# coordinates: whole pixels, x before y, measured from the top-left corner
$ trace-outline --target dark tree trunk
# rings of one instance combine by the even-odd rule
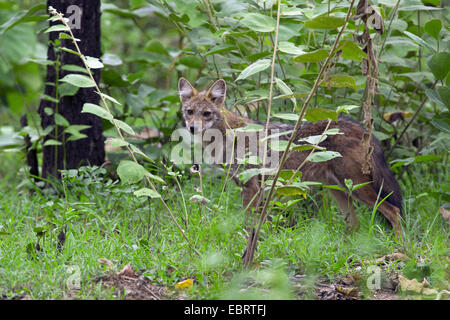
[[[39,177],[39,168],[37,154],[36,148],[33,148],[31,140],[31,137],[27,134],[25,137],[25,149],[27,160],[27,162],[29,166],[30,167],[29,172],[31,176],[35,176],[33,178],[36,182],[38,175]],[[25,128],[28,124],[27,116],[25,115],[21,118],[20,122],[22,128]]]
[[[93,88],[80,88],[75,96],[65,96],[60,99],[58,104],[42,99],[38,111],[41,117],[41,123],[43,128],[54,124],[54,116],[46,113],[44,108],[50,108],[66,118],[70,124],[89,125],[91,128],[81,131],[89,137],[79,140],[66,142],[64,146],[43,146],[43,161],[42,176],[60,176],[58,169],[72,169],[84,165],[102,165],[105,157],[104,146],[104,141],[101,118],[87,113],[81,113],[82,108],[85,103],[99,104],[100,98]],[[81,17],[79,25],[70,25],[75,37],[79,39],[78,45],[85,56],[101,57],[100,38],[100,0],[47,0],[47,7],[51,6],[69,18],[75,13],[69,7],[74,5],[80,8]],[[61,70],[58,77],[54,65],[48,65],[47,72],[45,94],[52,97],[56,97],[56,92],[54,84],[57,78],[62,79],[66,75],[73,72]],[[84,67],[80,57],[70,53],[62,51],[60,56],[61,66],[70,64]],[[48,60],[56,61],[56,53],[51,42],[48,48]],[[62,46],[75,51],[75,47],[71,40],[62,39]],[[53,139],[64,142],[63,136],[55,137],[55,129],[44,140]],[[49,39],[53,41],[59,38],[59,32],[50,32]],[[100,78],[100,69],[94,69],[94,77],[98,84]],[[63,127],[58,127],[58,134],[63,131]],[[52,26],[61,22],[51,22]],[[66,140],[70,135],[65,136]]]

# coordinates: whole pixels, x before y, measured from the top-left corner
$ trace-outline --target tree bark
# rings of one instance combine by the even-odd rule
[[[103,132],[101,118],[91,114],[81,112],[82,108],[85,103],[99,104],[100,98],[93,88],[80,88],[74,96],[65,96],[60,99],[58,104],[42,99],[38,111],[41,117],[41,124],[43,129],[54,124],[54,115],[49,115],[45,112],[45,108],[50,108],[66,118],[70,124],[89,125],[91,128],[80,131],[88,136],[83,139],[67,142],[60,146],[43,146],[43,158],[42,177],[52,176],[60,177],[59,169],[73,169],[85,165],[102,165],[105,157]],[[80,24],[71,26],[74,37],[80,39],[78,45],[85,56],[101,57],[100,38],[101,34],[100,29],[100,0],[47,0],[47,8],[51,6],[69,18],[75,13],[67,8],[74,5],[81,9]],[[47,70],[45,94],[51,97],[56,97],[56,90],[54,85],[57,80],[72,72],[61,70],[57,76],[55,65],[48,65]],[[70,64],[84,67],[81,58],[74,54],[62,51],[60,55],[61,66]],[[54,128],[45,138],[44,143],[51,138],[62,142],[67,140],[70,135],[60,135],[64,127],[57,127],[58,137]],[[48,53],[48,61],[56,61],[56,52],[51,42],[49,42]],[[75,50],[74,44],[68,39],[61,39],[63,47]],[[50,32],[49,41],[56,41],[59,37],[59,32]],[[100,69],[94,69],[93,73],[96,81],[100,81]],[[50,25],[60,24],[60,22],[50,22]]]

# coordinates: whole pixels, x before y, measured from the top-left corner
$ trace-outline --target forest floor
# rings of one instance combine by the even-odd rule
[[[359,230],[352,233],[346,231],[345,224],[332,199],[321,189],[314,190],[308,199],[282,210],[275,210],[271,220],[264,224],[253,264],[249,269],[243,269],[241,258],[247,243],[239,188],[214,170],[205,169],[201,191],[198,176],[192,176],[188,170],[178,172],[177,180],[169,180],[174,174],[163,177],[169,184],[160,191],[189,241],[185,239],[167,213],[159,200],[140,200],[132,195],[136,188],[115,182],[106,174],[104,168],[83,168],[60,184],[46,190],[34,185],[24,174],[23,164],[17,153],[4,153],[0,162],[0,298],[5,299],[298,299],[449,299],[448,222],[444,219],[439,198],[432,196],[437,185],[448,184],[449,179],[436,168],[423,177],[424,170],[419,170],[401,181],[404,200],[404,241],[397,239],[389,226],[378,213],[372,222],[372,208],[358,205]],[[202,193],[208,200],[205,204],[199,203],[194,196]]]

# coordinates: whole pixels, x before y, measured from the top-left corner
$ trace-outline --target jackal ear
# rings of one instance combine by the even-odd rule
[[[189,81],[184,78],[180,78],[178,84],[178,88],[181,101],[183,103],[185,102],[194,96],[197,95],[197,91],[189,82]]]
[[[207,93],[207,97],[209,97],[214,104],[219,105],[223,104],[225,102],[226,94],[226,84],[224,80],[220,79],[213,83],[213,84],[209,89]]]

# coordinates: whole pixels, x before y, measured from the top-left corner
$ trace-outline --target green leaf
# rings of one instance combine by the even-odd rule
[[[280,173],[279,177],[284,180],[287,181],[288,181],[291,179],[296,179],[300,180],[302,176],[302,172],[298,171],[295,173],[295,177],[294,174],[294,170],[281,170]]]
[[[282,136],[286,136],[292,133],[294,131],[292,130],[287,130],[289,131],[280,132],[272,134],[264,138],[260,139],[260,142],[264,142],[264,141],[276,138]]]
[[[64,32],[60,32],[59,35],[59,39],[62,39],[73,40],[73,39],[70,34],[68,34]],[[81,40],[77,38],[73,38],[76,40],[74,41],[80,42]],[[78,53],[75,54],[79,55]]]
[[[419,155],[414,157],[414,163],[423,163],[436,162],[440,160],[441,158],[440,156],[436,155],[427,154],[425,155]]]
[[[189,55],[185,55],[179,59],[179,63],[191,68],[199,69],[203,66],[203,62],[201,58],[199,56]]]
[[[336,111],[322,108],[311,108],[306,111],[305,118],[308,121],[312,122],[316,122],[321,120],[330,119],[336,121],[337,121],[337,119],[338,115]]]
[[[434,38],[434,39],[439,40],[439,35],[442,28],[442,23],[440,19],[432,19],[425,24],[425,32],[426,32]]]
[[[75,135],[77,135],[81,134],[80,131],[88,129],[92,126],[89,125],[71,125],[66,128],[65,128],[64,132]]]
[[[342,105],[344,106],[339,106],[336,110],[337,113],[344,113],[348,114],[350,110],[356,109],[360,107],[359,105]]]
[[[37,227],[34,227],[33,230],[36,234],[38,237],[42,237],[43,235],[47,230],[45,227],[40,227],[41,226]]]
[[[263,130],[264,128],[264,126],[259,124],[253,123],[247,123],[245,127],[241,127],[234,130],[237,132],[258,132]]]
[[[16,14],[3,24],[0,27],[0,35],[11,29],[15,26],[21,23],[31,21],[33,21],[29,19],[39,19],[35,21],[37,21],[42,20],[47,18],[47,16],[31,16],[35,13],[39,11],[47,9],[45,4],[39,4],[34,6],[27,11],[20,11],[16,13]]]
[[[59,141],[52,139],[50,139],[46,141],[43,146],[58,146],[63,144]]]
[[[404,31],[402,32],[406,35],[416,43],[421,46],[425,48],[427,48],[431,51],[434,52],[437,50],[434,48],[424,40],[421,38],[415,35],[410,32],[406,31]]]
[[[109,138],[107,141],[108,144],[112,147],[122,147],[130,145],[128,144],[130,143],[126,141],[121,139],[115,138]]]
[[[169,55],[168,51],[165,48],[161,41],[157,39],[151,39],[147,44],[145,48],[148,51],[164,55]]]
[[[299,195],[304,197],[305,199],[308,191],[308,189],[307,188],[303,188],[295,185],[287,185],[285,186],[279,186],[276,191],[277,194],[284,196],[297,196]]]
[[[309,156],[306,160],[313,162],[322,162],[331,160],[338,157],[342,157],[342,156],[339,152],[329,151],[319,151],[321,152],[316,152]]]
[[[285,41],[280,41],[278,48],[279,51],[290,54],[296,55],[300,55],[305,54],[305,52],[302,47],[298,47],[291,42]]]
[[[447,133],[450,133],[450,113],[448,112],[446,112],[441,115],[437,117],[434,117],[431,121],[432,125],[439,129],[440,130]]]
[[[300,55],[292,59],[294,62],[303,63],[314,62],[318,62],[323,60],[327,58],[329,54],[329,51],[325,49],[319,49],[314,51]]]
[[[102,3],[101,7],[101,11],[104,12],[108,12],[119,16],[125,18],[129,18],[131,19],[140,17],[138,15],[128,10],[124,9],[122,9],[111,3]]]
[[[363,187],[372,183],[372,181],[368,181],[370,182],[360,183],[362,184],[353,185],[351,190],[354,191],[355,191]]]
[[[302,144],[304,145],[296,145],[290,148],[291,150],[296,151],[305,151],[314,149],[315,150],[325,151],[326,149],[322,147],[314,145],[306,144]]]
[[[12,132],[4,132],[0,126],[0,150],[16,148],[16,147],[20,147],[23,143],[24,139],[16,134],[15,134],[13,130],[10,131]]]
[[[350,40],[342,40],[339,47],[342,49],[342,57],[346,59],[349,59],[361,62],[363,58],[367,57],[366,53],[354,42]]]
[[[116,71],[111,69],[102,69],[102,78],[104,83],[109,86],[116,87],[126,87],[131,85],[132,84],[128,81],[123,79],[120,74]]]
[[[226,52],[236,49],[236,46],[227,44],[221,44],[223,45],[219,45],[209,48],[207,52],[204,53],[204,56]]]
[[[88,56],[85,56],[86,62],[89,67],[89,68],[94,69],[100,69],[104,67],[103,63],[101,62],[99,58],[92,57]]]
[[[340,128],[331,128],[333,129],[329,129],[324,132],[324,135],[340,135],[344,134],[343,132],[338,129]]]
[[[165,184],[165,181],[161,178],[158,176],[154,175],[147,171],[146,170],[145,176],[147,176],[151,179],[163,184]]]
[[[73,132],[75,133],[71,133],[71,136],[66,140],[69,141],[75,141],[87,138],[88,136],[85,134],[79,133]]]
[[[66,52],[79,56],[81,55],[78,53],[78,52],[68,48],[64,47],[63,47],[60,49]]]
[[[323,185],[324,189],[325,188],[331,189],[338,190],[346,192],[347,191],[346,189],[341,187],[337,185]]]
[[[269,148],[275,151],[279,152],[283,152],[286,150],[288,143],[288,141],[284,140],[274,140],[269,143]],[[292,144],[291,147],[293,147]]]
[[[48,107],[45,107],[44,110],[45,114],[49,115],[47,116],[52,116],[54,112],[54,110]]]
[[[135,195],[138,197],[142,197],[146,196],[152,198],[161,198],[161,195],[157,192],[151,189],[147,188],[143,188],[134,192],[134,196]]]
[[[241,23],[250,29],[257,32],[272,32],[274,31],[276,26],[276,22],[272,17],[258,13],[244,13],[243,16],[243,20],[242,18]]]
[[[240,180],[244,183],[245,183],[253,177],[257,175],[263,174],[268,175],[272,175],[275,173],[275,169],[267,168],[251,168],[253,169],[248,169],[244,171],[239,174],[239,180]]]
[[[260,59],[249,66],[242,71],[236,80],[236,81],[245,79],[268,68],[271,64],[271,61],[268,59]]]
[[[428,65],[433,74],[437,80],[441,80],[445,79],[445,78],[449,72],[450,68],[450,53],[448,52],[441,52],[435,54],[428,59]]]
[[[49,101],[55,103],[59,103],[59,100],[55,98],[45,94],[43,94],[41,95],[41,99],[42,99],[46,101]],[[50,115],[52,114],[47,114]],[[45,109],[47,109],[46,107]]]
[[[147,172],[144,167],[143,167],[139,164],[133,161],[126,160],[122,160],[117,168],[117,173],[123,184],[132,184],[140,182],[143,179]]]
[[[285,120],[294,121],[298,121],[299,117],[299,115],[291,113],[279,113],[272,115],[272,117],[279,118]]]
[[[280,11],[281,16],[296,16],[303,15],[305,10],[305,9],[294,7],[296,6],[292,7],[282,6]]]
[[[61,24],[57,24],[57,25],[52,26],[47,29],[46,30],[44,33],[57,32],[66,32],[70,31],[70,27],[69,29],[66,25]]]
[[[131,135],[136,135],[136,134],[132,128],[129,125],[122,121],[117,119],[114,119],[112,120],[116,125],[118,127],[125,132]]]
[[[75,74],[69,74],[59,81],[69,83],[77,87],[86,88],[92,87],[96,86],[96,83],[89,77],[83,75]]]
[[[134,152],[142,157],[147,160],[151,162],[153,162],[153,159],[152,159],[148,156],[141,150],[136,146],[133,144],[129,144],[131,149],[134,151],[132,152]]]
[[[62,70],[73,72],[79,72],[83,73],[88,74],[90,73],[83,67],[77,65],[67,64],[61,67]]]
[[[303,138],[297,140],[300,142],[305,142],[309,144],[316,145],[320,144],[322,142],[327,139],[327,136],[325,135],[313,135]]]
[[[66,127],[68,127],[70,124],[67,119],[60,114],[55,112],[54,117],[56,125]]]
[[[342,87],[349,87],[355,89],[356,89],[356,83],[354,78],[348,75],[342,74],[336,74],[332,75],[328,78],[324,80],[320,83],[320,86],[327,87],[341,88]]]
[[[327,16],[323,15],[325,16],[320,16],[313,19],[305,22],[305,26],[311,29],[335,29],[344,25],[345,23],[345,19],[332,16]]]
[[[293,91],[280,79],[279,78],[275,78],[275,83],[283,95],[290,95],[293,97],[289,98],[292,102],[295,109],[296,104],[296,100],[292,95],[293,95]]]
[[[444,102],[441,99],[438,93],[434,90],[430,89],[426,89],[425,94],[426,92],[427,97],[433,102],[442,106],[445,106]]]
[[[450,88],[448,87],[438,86],[436,89],[439,95],[440,99],[444,104],[447,108],[450,108]]]
[[[68,83],[64,83],[59,86],[58,85],[58,90],[60,98],[64,97],[65,96],[73,96],[78,92],[79,88]]]
[[[105,65],[117,66],[122,64],[123,62],[119,56],[114,54],[109,53],[105,53],[102,57],[102,60]]]
[[[113,115],[105,109],[97,105],[89,103],[85,103],[81,112],[84,113],[90,113],[98,116],[104,119],[111,121],[113,120]]]
[[[116,104],[121,105],[121,103],[119,102],[114,98],[110,96],[103,93],[100,93],[96,91],[96,93],[100,95],[102,97]]]

